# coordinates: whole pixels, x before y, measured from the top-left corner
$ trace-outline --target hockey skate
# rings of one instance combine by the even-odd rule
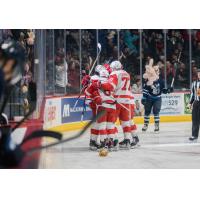
[[[106,138],[104,141],[100,141],[100,144],[99,149],[105,149],[103,148],[108,149],[108,140]]]
[[[119,149],[119,143],[118,139],[115,139],[114,142],[114,151],[118,151]]]
[[[118,141],[119,140],[115,139],[116,140],[110,139],[108,145],[108,150],[111,151],[118,151]]]
[[[99,149],[100,147],[100,145],[94,140],[90,140],[90,142],[89,146],[90,150],[95,151]]]
[[[142,127],[142,132],[146,132],[148,128],[148,124],[144,124],[143,129]]]
[[[198,141],[196,140],[199,138],[192,136],[190,138],[189,136],[189,141],[194,143]]]
[[[159,124],[155,124],[154,134],[155,133],[157,133],[158,135],[159,131]]]
[[[130,148],[133,149],[137,147],[138,146],[139,146],[138,142],[139,144],[139,137],[137,136],[133,136],[133,140],[130,145]]]
[[[119,148],[122,149],[128,149],[129,151],[130,147],[130,139],[125,139],[119,143]]]

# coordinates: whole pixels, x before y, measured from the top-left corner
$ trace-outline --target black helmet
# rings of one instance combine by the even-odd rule
[[[22,73],[23,68],[25,63],[26,58],[25,49],[18,43],[12,40],[8,41],[4,41],[0,46],[0,59],[1,63],[0,68],[3,68],[7,61],[10,60],[14,60],[15,62],[14,66],[13,64],[13,68],[12,79],[10,80],[10,84],[15,84],[21,79]]]

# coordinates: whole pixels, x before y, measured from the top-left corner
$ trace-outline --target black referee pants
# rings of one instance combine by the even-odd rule
[[[200,121],[200,101],[194,101],[193,105],[192,114],[192,136],[197,137],[198,137],[199,133]]]

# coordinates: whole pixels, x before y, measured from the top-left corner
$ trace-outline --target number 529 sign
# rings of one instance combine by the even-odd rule
[[[178,93],[171,93],[173,94],[162,95],[162,101],[161,114],[164,115],[174,115],[185,114],[183,113],[184,111],[184,94]]]

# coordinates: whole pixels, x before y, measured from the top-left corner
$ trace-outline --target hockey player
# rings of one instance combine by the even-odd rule
[[[119,143],[120,148],[123,148],[130,149],[130,145],[132,137],[131,136],[130,114],[130,76],[126,71],[122,69],[122,64],[118,61],[113,61],[110,66],[110,67],[112,71],[110,75],[107,83],[101,85],[101,87],[105,90],[114,91],[114,95],[116,102],[116,121],[118,117],[123,130],[124,135],[124,139],[123,141]]]
[[[98,89],[95,85],[96,82],[99,81],[100,75],[100,71],[105,68],[101,65],[97,65],[95,68],[95,72],[93,76],[84,78],[82,82],[87,83],[83,86],[86,88],[84,92],[86,96],[86,104],[89,105],[92,111],[93,117],[95,117],[97,113],[97,105],[95,101],[94,100],[95,94],[97,93]],[[91,127],[90,138],[90,143],[89,145],[91,150],[97,150],[100,146],[97,141],[99,133],[98,129],[97,124],[98,123],[94,122],[92,128]]]
[[[91,90],[92,96],[91,94],[92,99],[95,103],[97,112],[103,111],[105,112],[103,116],[98,119],[96,123],[95,133],[100,136],[100,148],[109,148],[109,150],[117,150],[117,144],[114,143],[116,134],[117,132],[115,127],[116,111],[115,99],[114,98],[111,91],[103,90],[99,88],[99,84],[102,84],[107,83],[108,78],[109,74],[107,70],[103,69],[100,70],[98,82],[97,81],[93,81],[87,89],[86,92]],[[91,133],[94,134],[92,131],[91,129]]]
[[[161,94],[163,93],[165,94],[173,92],[173,88],[165,88],[164,83],[164,82],[160,76],[159,67],[157,66],[153,66],[153,70],[155,70],[156,76],[159,78],[154,79],[153,77],[154,80],[150,86],[147,82],[151,79],[147,77],[144,81],[143,90],[143,94],[142,101],[141,101],[144,106],[145,113],[144,116],[144,125],[142,129],[143,132],[147,131],[150,117],[151,112],[153,109],[153,111],[155,126],[154,132],[157,133],[159,133],[159,125],[160,119],[159,115],[161,108],[162,101]]]
[[[7,86],[16,84],[22,77],[22,71],[24,66],[25,60],[25,52],[23,48],[19,44],[14,41],[8,41],[1,43],[0,48],[0,98],[4,91],[7,92],[9,91],[5,91]]]
[[[97,120],[97,126],[99,131],[101,147],[102,148],[108,147],[110,151],[114,150],[117,150],[117,145],[118,144],[114,143],[116,136],[117,130],[115,126],[116,116],[116,104],[115,100],[113,96],[113,92],[109,90],[104,90],[100,88],[99,87],[98,92],[94,98],[94,100],[98,106],[97,112],[104,111],[104,115]],[[104,69],[100,71],[100,84],[106,84],[108,80],[109,74],[107,70]]]
[[[2,43],[1,42],[0,49],[0,101],[3,93],[5,97],[8,96],[11,91],[12,87],[12,85],[15,85],[22,77],[22,72],[25,62],[25,52],[23,48],[23,47],[14,41],[10,40],[12,41],[6,41]],[[3,124],[8,124],[8,120],[7,116],[4,113],[0,113],[0,126]]]

